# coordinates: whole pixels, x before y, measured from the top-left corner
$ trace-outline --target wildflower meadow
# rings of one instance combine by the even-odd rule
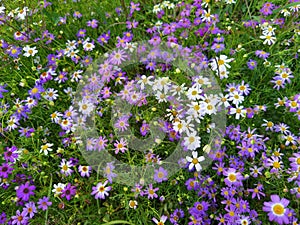
[[[33,225],[110,225],[114,224],[149,225],[247,225],[300,224],[300,69],[298,59],[300,52],[300,0],[261,1],[257,0],[113,0],[0,0],[0,224]]]

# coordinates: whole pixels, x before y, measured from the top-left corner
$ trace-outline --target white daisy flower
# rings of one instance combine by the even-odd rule
[[[202,91],[199,87],[192,87],[188,89],[187,94],[188,99],[193,100],[195,100],[200,99]]]
[[[244,96],[242,96],[242,94],[240,92],[236,91],[232,92],[234,93],[230,93],[230,97],[229,100],[233,102],[233,104],[237,105],[241,104],[244,100]]]
[[[37,48],[36,47],[32,47],[31,49],[31,47],[27,45],[28,46],[26,46],[22,49],[26,52],[23,54],[25,57],[33,56],[39,51],[35,49]]]
[[[42,144],[40,151],[40,153],[44,153],[44,155],[48,155],[48,151],[49,152],[54,150],[51,148],[53,145],[52,143],[47,143],[43,145]]]
[[[203,156],[198,157],[198,153],[197,151],[193,151],[192,154],[193,158],[189,156],[186,157],[186,159],[189,163],[190,161],[189,170],[192,170],[195,166],[196,171],[198,171],[198,172],[202,170],[202,165],[201,167],[200,162],[204,161],[205,159],[205,157]]]
[[[240,117],[245,117],[246,115],[246,110],[241,106],[234,108],[230,108],[230,113],[231,115],[235,114],[235,118],[238,119],[240,119]]]
[[[94,109],[94,105],[90,102],[86,100],[83,100],[78,103],[79,107],[79,112],[80,112],[84,115],[88,115],[88,117],[93,110]]]
[[[54,189],[53,187],[52,191],[54,194],[54,196],[59,196],[62,192],[64,189],[66,185],[62,183],[57,183],[59,184],[55,184],[53,185]]]
[[[264,40],[263,44],[266,44],[271,45],[275,43],[276,39],[277,38],[270,35],[264,35],[264,34],[260,36],[261,39],[265,39]]]
[[[194,150],[200,147],[201,142],[201,138],[198,136],[196,131],[193,131],[195,132],[189,134],[188,136],[184,138],[184,145],[186,146],[188,150]]]

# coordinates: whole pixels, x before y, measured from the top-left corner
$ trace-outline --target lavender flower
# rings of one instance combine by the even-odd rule
[[[39,199],[37,205],[38,203],[38,208],[44,210],[42,211],[46,211],[48,208],[48,207],[52,205],[52,202],[49,201],[49,197],[44,196],[44,197]]]

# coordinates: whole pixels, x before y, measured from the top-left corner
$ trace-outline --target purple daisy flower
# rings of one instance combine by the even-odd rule
[[[208,211],[209,205],[206,201],[201,201],[203,202],[195,202],[193,207],[189,209],[190,214],[196,217],[203,216],[207,215],[206,214],[207,209]]]
[[[6,161],[7,162],[15,162],[15,161],[18,157],[18,153],[16,151],[19,149],[15,146],[10,147],[12,148],[7,147],[5,152],[4,153],[4,158]]]
[[[76,35],[78,37],[85,37],[86,35],[86,30],[84,29],[80,29]]]
[[[61,197],[65,197],[69,202],[71,198],[76,195],[76,187],[71,185],[69,182],[62,192]]]
[[[211,49],[217,53],[223,51],[225,49],[225,45],[221,43],[214,43],[211,48]]]
[[[264,202],[263,211],[267,212],[269,217],[269,220],[272,221],[276,222],[279,224],[290,224],[289,220],[288,215],[287,215],[289,211],[287,207],[290,201],[284,198],[280,199],[281,198],[277,195],[271,195],[271,202]]]
[[[47,207],[52,205],[52,202],[49,201],[49,197],[44,196],[44,197],[39,199],[37,203],[38,204],[38,208],[44,210],[42,211],[46,211],[46,210],[49,208]]]
[[[92,20],[87,22],[87,26],[88,26],[94,29],[98,27],[98,20],[94,19],[92,19]]]
[[[30,202],[25,204],[25,209],[24,207],[23,211],[26,217],[28,214],[30,219],[31,218],[33,217],[36,212],[37,214],[37,210],[34,202]]]
[[[143,122],[142,126],[140,128],[140,132],[142,136],[146,136],[150,129],[150,125],[145,122]]]
[[[150,199],[157,198],[158,196],[156,193],[157,190],[158,192],[159,188],[153,188],[153,184],[149,184],[149,186],[145,191],[144,193],[148,195],[148,199]]]
[[[257,62],[254,60],[250,59],[247,63],[247,65],[250,70],[254,70],[257,66]]]
[[[16,212],[16,215],[11,217],[12,221],[12,224],[21,225],[28,224],[28,220],[29,218],[25,216],[25,213],[27,212],[23,211],[22,214],[18,209]]]
[[[31,97],[35,97],[36,99],[40,99],[41,97],[41,93],[45,91],[43,87],[40,85],[36,85],[35,87],[28,91],[28,92],[30,96]]]
[[[155,36],[147,42],[150,42],[148,43],[154,46],[156,46],[160,44],[161,40],[161,38],[159,36]]]
[[[256,50],[255,55],[265,60],[266,59],[269,57],[270,53],[268,53],[262,50]]]
[[[156,63],[151,61],[148,63],[147,62],[146,69],[149,69],[150,71],[154,71],[156,66]]]
[[[137,21],[133,20],[134,21],[126,21],[126,25],[128,26],[125,26],[129,29],[137,28],[137,27],[139,23]]]
[[[96,144],[95,146],[98,151],[104,150],[106,148],[108,140],[107,140],[105,136],[103,136],[105,137],[101,136],[97,139]]]
[[[242,186],[242,180],[244,179],[240,172],[236,172],[236,169],[232,168],[227,169],[229,170],[223,172],[223,175],[228,177],[224,180],[226,185],[229,186],[233,186],[231,185],[238,187],[238,186]]]
[[[111,187],[110,186],[106,187],[106,186],[108,182],[107,180],[102,184],[100,181],[96,186],[92,187],[92,191],[91,195],[95,195],[95,199],[106,199],[104,198],[110,194],[108,193],[111,189]]]
[[[29,185],[31,184],[28,182],[24,183],[26,184],[21,184],[18,189],[17,188],[16,194],[18,198],[24,201],[28,201],[31,195],[32,196],[36,194],[33,191],[37,188],[33,185]]]
[[[112,172],[114,170],[115,166],[114,167],[113,162],[109,162],[111,163],[107,163],[105,168],[104,169],[104,177],[106,177],[111,184],[113,179],[113,178],[117,177],[117,174]]]
[[[115,126],[118,130],[123,132],[124,131],[128,129],[129,125],[128,121],[129,117],[130,116],[125,115],[125,116],[120,117],[115,124]]]
[[[8,54],[12,57],[14,58],[18,58],[18,57],[21,53],[22,52],[22,48],[21,47],[13,46],[8,50]]]
[[[0,170],[0,177],[4,178],[8,178],[8,175],[13,173],[11,172],[14,170],[11,166],[11,165],[7,163],[3,163],[2,165],[1,163]]]
[[[157,170],[155,170],[154,179],[156,182],[160,183],[169,179],[167,177],[168,175],[167,169],[166,171],[163,167],[159,167],[159,169]]]
[[[184,211],[181,209],[175,209],[174,211],[170,216],[170,222],[173,224],[178,224],[179,219],[184,217]]]

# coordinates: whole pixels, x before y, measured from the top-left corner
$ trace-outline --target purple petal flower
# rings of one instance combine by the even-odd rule
[[[49,197],[44,196],[43,198],[39,199],[38,203],[36,204],[38,204],[38,208],[43,210],[44,211],[48,209],[49,208],[47,207],[52,205],[52,202],[49,201]]]
[[[28,182],[24,183],[26,184],[21,184],[17,190],[16,193],[17,197],[26,202],[27,201],[29,200],[30,196],[32,196],[36,194],[33,191],[37,188],[33,185],[29,185],[31,184]]]

